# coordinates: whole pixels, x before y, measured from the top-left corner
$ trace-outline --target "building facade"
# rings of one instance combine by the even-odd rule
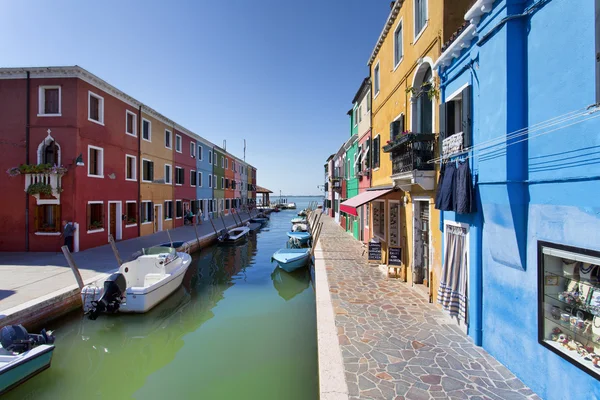
[[[441,79],[440,131],[441,163],[446,169],[471,169],[475,205],[468,213],[441,205],[441,226],[444,232],[444,272],[456,273],[468,282],[467,288],[453,288],[453,293],[465,304],[467,317],[458,314],[468,325],[468,334],[544,399],[600,398],[599,370],[587,353],[600,351],[599,306],[596,295],[600,270],[600,219],[598,215],[596,191],[600,167],[596,160],[600,123],[597,118],[600,98],[600,60],[597,56],[600,45],[600,1],[583,2],[576,7],[564,0],[533,2],[517,0],[488,1],[478,0],[465,15],[466,23],[446,45],[436,65]],[[449,256],[463,253],[469,257],[455,259]],[[554,28],[560,25],[564,29],[558,33]]]
[[[218,218],[225,209],[225,155],[224,157],[225,151],[219,147],[213,145],[213,204],[214,202],[213,211],[213,217]]]
[[[5,151],[0,163],[6,173],[0,176],[0,186],[5,189],[7,206],[0,213],[0,219],[6,228],[0,234],[0,251],[58,251],[62,245],[63,220],[75,223],[74,250],[78,251],[106,244],[111,234],[117,241],[149,234],[182,225],[185,205],[192,209],[199,207],[198,198],[213,199],[212,187],[199,198],[198,151],[200,142],[212,151],[212,144],[80,67],[0,68],[0,113],[3,123],[0,129],[0,149]],[[176,175],[178,167],[183,171]]]
[[[198,175],[196,191],[196,198],[199,199],[199,205],[202,215],[205,220],[209,217],[209,212],[212,211],[212,204],[213,192],[212,185],[213,181],[212,176],[213,172],[212,151],[212,143],[198,137],[197,142],[198,147],[196,161],[196,168]]]

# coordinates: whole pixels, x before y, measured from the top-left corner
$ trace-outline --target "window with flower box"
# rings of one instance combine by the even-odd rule
[[[104,202],[89,202],[87,206],[87,228],[88,232],[93,231],[99,231],[104,230]]]
[[[61,233],[60,207],[57,205],[38,205],[36,207],[35,228],[36,232],[43,233]]]

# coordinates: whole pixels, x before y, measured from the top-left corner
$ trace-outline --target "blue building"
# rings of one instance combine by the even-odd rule
[[[197,196],[201,207],[204,219],[208,219],[209,213],[212,211],[213,201],[213,161],[212,163],[213,153],[212,149],[213,144],[205,140],[197,139],[198,150],[196,160],[196,166],[198,174]]]
[[[440,225],[444,239],[443,274],[448,292],[454,295],[455,304],[445,304],[463,325],[466,319],[469,336],[512,371],[543,399],[600,398],[600,359],[588,354],[600,352],[600,173],[600,112],[595,104],[600,101],[599,24],[600,0],[573,1],[569,0],[478,0],[465,15],[466,23],[444,48],[435,66],[440,78],[440,162],[446,170],[440,189],[451,171],[469,166],[474,193],[472,209],[458,213],[455,205],[441,212]]]

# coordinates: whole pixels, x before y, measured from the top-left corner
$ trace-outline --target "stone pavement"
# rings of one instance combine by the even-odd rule
[[[397,279],[386,277],[378,267],[368,263],[361,244],[346,233],[330,217],[322,216],[323,225],[316,265],[317,292],[319,284],[319,262],[324,262],[335,319],[335,324],[348,394],[321,392],[321,398],[384,399],[540,399],[507,369],[480,347],[475,346],[470,339],[448,320],[445,314],[407,284]],[[323,350],[319,348],[319,358],[325,358]],[[317,295],[318,319],[321,306]]]
[[[76,284],[73,274],[62,252],[42,253],[31,252],[27,253],[21,252],[17,253],[1,252],[0,257],[0,325],[2,327],[2,318],[9,314],[9,311],[61,291]],[[72,254],[74,259],[86,284],[107,273],[115,270],[119,267],[109,244]],[[136,252],[143,247],[149,247],[168,241],[168,236],[165,230],[154,234],[117,242],[116,245],[122,259],[126,261]],[[193,226],[183,226],[169,231],[173,241],[189,241],[197,239]],[[214,231],[209,221],[205,221],[197,227],[200,239],[207,236],[214,235]],[[234,226],[233,216],[225,216],[225,223],[230,227]],[[223,229],[223,223],[220,219],[213,220],[217,229]],[[243,219],[247,220],[249,215],[242,213]]]

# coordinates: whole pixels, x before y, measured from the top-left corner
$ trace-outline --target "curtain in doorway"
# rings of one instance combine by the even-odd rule
[[[441,280],[438,292],[438,302],[442,305],[443,309],[449,312],[451,316],[455,316],[461,321],[467,322],[467,267],[466,229],[461,227],[446,226],[446,249],[442,269]]]

